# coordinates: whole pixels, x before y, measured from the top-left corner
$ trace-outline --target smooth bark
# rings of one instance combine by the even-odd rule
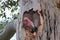
[[[14,20],[10,22],[3,26],[5,27],[1,30],[0,35],[0,40],[10,40],[10,39],[16,31],[17,21],[17,19]]]

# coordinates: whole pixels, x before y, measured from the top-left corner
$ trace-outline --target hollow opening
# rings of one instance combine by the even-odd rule
[[[41,22],[41,16],[43,19],[43,15],[41,11],[40,13],[42,14],[39,14],[38,10],[35,11],[32,9],[29,10],[24,12],[23,17],[23,27],[25,30],[24,29],[25,33],[25,37],[24,35],[25,39],[25,40],[31,39],[31,40],[35,39],[38,34],[38,33],[42,28],[42,26],[40,26],[41,24],[40,20]],[[25,17],[26,19],[26,17],[31,21],[36,28],[33,28],[33,31],[31,28],[27,28],[27,24],[30,24],[25,22],[27,21],[24,20]],[[29,25],[30,27],[32,26],[30,25]],[[37,27],[37,31],[36,29]],[[27,34],[27,35],[26,36],[26,34]],[[34,38],[33,39],[33,37],[34,37]],[[29,39],[27,39],[27,38],[28,38]]]
[[[28,29],[28,30],[32,31],[33,34],[33,31],[37,31],[38,29],[37,28],[38,28],[38,26],[40,25],[40,18],[39,17],[41,16],[38,14],[38,10],[35,11],[33,11],[33,9],[30,9],[29,11],[25,11],[23,15],[23,26],[25,29]],[[31,27],[31,25],[36,27],[33,29],[33,28],[29,28],[27,27],[27,24],[29,24],[29,23],[26,23],[26,21],[24,20],[25,18],[28,18],[30,20],[30,22],[32,22],[30,26]],[[33,23],[33,25],[32,24]],[[37,30],[36,30],[37,29]]]

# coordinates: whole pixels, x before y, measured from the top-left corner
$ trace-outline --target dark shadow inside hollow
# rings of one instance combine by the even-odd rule
[[[33,9],[28,10],[30,11],[25,11],[23,15],[23,27],[27,28],[25,26],[26,26],[26,22],[24,26],[24,19],[26,17],[30,19],[33,23],[36,28],[35,27],[33,31],[37,28],[38,30],[38,26],[42,25],[40,23],[40,15],[38,14],[38,10],[34,11]],[[30,28],[30,30],[31,30],[31,29]]]

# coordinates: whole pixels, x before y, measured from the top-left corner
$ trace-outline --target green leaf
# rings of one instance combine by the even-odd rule
[[[7,14],[3,13],[4,15],[2,16],[6,18],[6,15]]]
[[[1,17],[3,14],[0,14]]]
[[[0,24],[0,29],[3,29],[3,24]]]
[[[13,8],[11,11],[12,12],[14,12]]]

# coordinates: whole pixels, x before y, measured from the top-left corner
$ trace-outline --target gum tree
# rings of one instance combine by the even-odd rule
[[[18,17],[18,26],[17,26],[17,40],[60,40],[59,36],[60,37],[60,31],[59,30],[60,29],[60,6],[59,5],[60,5],[60,3],[59,3],[60,1],[59,0],[20,0],[20,2],[19,2],[20,5],[19,6],[21,7],[21,12],[19,12],[19,17]],[[29,31],[26,32],[26,30],[24,30],[24,28],[22,28],[22,24],[23,24],[23,16],[24,14],[29,14],[29,13],[32,15],[33,15],[33,12],[36,12],[37,14],[39,14],[40,23],[42,24],[39,27],[37,25],[38,31],[37,31],[36,35],[33,36]],[[37,24],[36,22],[35,24]],[[34,16],[31,16],[34,17]],[[38,17],[36,16],[36,17]],[[39,29],[41,29],[39,30]],[[28,34],[26,35],[26,34]],[[32,37],[34,37],[32,38]],[[31,9],[32,9],[32,10]],[[31,13],[32,13],[32,14]],[[34,20],[34,19],[33,19]],[[36,19],[35,19],[36,20]],[[34,21],[35,22],[35,21]]]

